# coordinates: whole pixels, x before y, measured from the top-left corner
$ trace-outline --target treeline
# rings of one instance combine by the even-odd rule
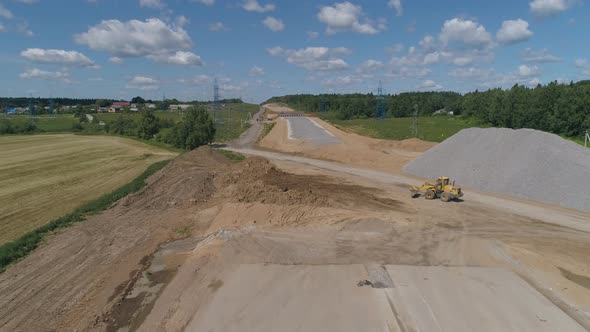
[[[560,84],[553,82],[543,86],[539,85],[533,88],[517,85],[508,90],[494,89],[483,92],[477,91],[463,95],[461,106],[464,114],[475,118],[484,123],[499,127],[516,128],[532,128],[572,137],[583,135],[584,131],[590,128],[590,81],[581,81],[576,83]]]
[[[183,113],[183,118],[179,123],[172,120],[158,118],[152,110],[143,110],[139,119],[137,120],[121,115],[113,121],[109,123],[102,123],[95,115],[90,122],[84,113],[79,118],[79,122],[74,124],[73,131],[91,133],[108,133],[116,135],[135,137],[146,140],[153,140],[173,146],[179,149],[191,150],[199,146],[209,144],[214,140],[216,129],[213,122],[206,109],[202,106],[193,106]]]
[[[12,121],[4,118],[0,118],[0,135],[21,134],[28,134],[33,133],[37,131],[37,127],[35,123],[32,119],[19,119],[19,121]]]
[[[377,96],[369,92],[369,94],[334,94],[312,95],[307,94],[297,95],[292,95],[271,98],[266,102],[285,103],[299,110],[310,112],[335,112],[338,119],[346,120],[356,118],[366,118],[375,116],[377,104]],[[453,92],[412,92],[395,95],[388,95],[384,96],[384,102],[385,116],[390,117],[408,117],[413,115],[416,107],[420,115],[430,115],[438,110],[445,109],[448,111],[453,111],[457,114],[460,113],[460,109],[461,95]]]
[[[63,98],[41,98],[19,97],[0,97],[0,109],[4,110],[11,108],[21,107],[23,108],[28,107],[31,105],[37,108],[48,106],[50,106],[52,102],[54,107],[67,106],[93,106],[104,107],[109,106],[116,100],[112,99],[85,99]],[[191,101],[185,102],[174,99],[165,99],[166,105],[180,104],[203,105],[213,103],[210,101]],[[156,100],[144,99],[138,96],[131,99],[131,102],[140,104],[149,103],[153,103],[159,106],[162,105],[163,100]],[[242,103],[242,100],[238,98],[233,98],[229,99],[223,99],[218,102],[223,104],[228,103]]]
[[[508,90],[494,89],[471,92],[464,95],[452,92],[415,92],[384,96],[386,117],[408,117],[414,115],[414,108],[417,107],[420,116],[428,116],[439,110],[451,111],[456,115],[463,115],[477,119],[481,123],[499,127],[516,128],[531,128],[568,136],[580,136],[590,127],[590,81],[581,81],[576,83],[562,84],[555,82],[530,88],[522,85],[515,85]],[[375,116],[377,100],[374,94],[327,94],[325,95],[292,95],[271,98],[266,102],[285,103],[298,110],[308,112],[321,112],[323,103],[324,111],[335,113],[336,118],[341,119],[366,118]]]

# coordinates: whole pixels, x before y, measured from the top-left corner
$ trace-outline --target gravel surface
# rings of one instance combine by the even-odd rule
[[[502,128],[470,128],[461,131],[423,154],[405,166],[405,171],[415,175],[431,178],[435,178],[442,175],[449,176],[460,185],[483,191],[510,195],[590,212],[590,150],[553,134],[530,129],[521,129],[517,130]]]
[[[288,119],[287,117],[289,129],[289,138],[300,139],[317,146],[332,145],[338,144],[341,142],[323,127],[322,127],[316,122],[306,117],[293,117]]]

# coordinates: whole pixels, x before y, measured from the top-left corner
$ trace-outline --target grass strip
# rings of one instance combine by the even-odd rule
[[[110,207],[113,203],[130,194],[137,192],[145,186],[145,181],[148,177],[164,167],[171,161],[169,160],[164,160],[151,165],[140,175],[130,182],[110,193],[102,196],[79,207],[72,212],[66,215],[51,221],[47,224],[25,234],[13,241],[0,245],[0,272],[4,271],[8,265],[24,257],[36,248],[43,239],[46,234],[55,230],[66,227],[70,224],[84,220],[86,216],[96,214]]]
[[[242,154],[231,151],[226,150],[218,149],[217,152],[229,159],[233,161],[241,161],[245,159],[246,157],[243,155]]]

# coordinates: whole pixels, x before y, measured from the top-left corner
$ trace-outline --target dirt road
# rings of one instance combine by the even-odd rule
[[[0,275],[0,330],[15,331],[45,330],[148,331],[298,331],[305,330],[346,331],[370,330],[381,331],[501,331],[582,331],[590,327],[590,236],[585,222],[587,214],[482,194],[468,193],[464,202],[451,204],[410,198],[405,185],[419,180],[390,171],[275,152],[244,148],[239,151],[258,156],[233,164],[205,147],[183,155],[152,177],[144,190],[123,200],[111,209],[50,237],[39,249]],[[399,143],[394,143],[400,155],[411,156]],[[334,136],[353,140],[340,132]],[[374,151],[364,157],[381,155]]]

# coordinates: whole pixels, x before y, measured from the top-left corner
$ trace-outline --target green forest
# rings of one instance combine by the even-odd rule
[[[531,88],[518,84],[507,90],[497,89],[470,92],[463,95],[455,92],[411,92],[384,96],[386,117],[408,117],[413,116],[416,107],[420,116],[430,116],[438,110],[452,111],[456,115],[473,118],[482,124],[500,127],[515,128],[532,128],[570,137],[583,135],[584,131],[590,128],[590,81],[581,81],[576,83],[562,84],[555,82]],[[374,117],[376,112],[377,98],[373,93],[357,94],[291,95],[271,98],[266,102],[284,103],[300,111],[316,113],[331,112],[338,120],[358,119]]]

